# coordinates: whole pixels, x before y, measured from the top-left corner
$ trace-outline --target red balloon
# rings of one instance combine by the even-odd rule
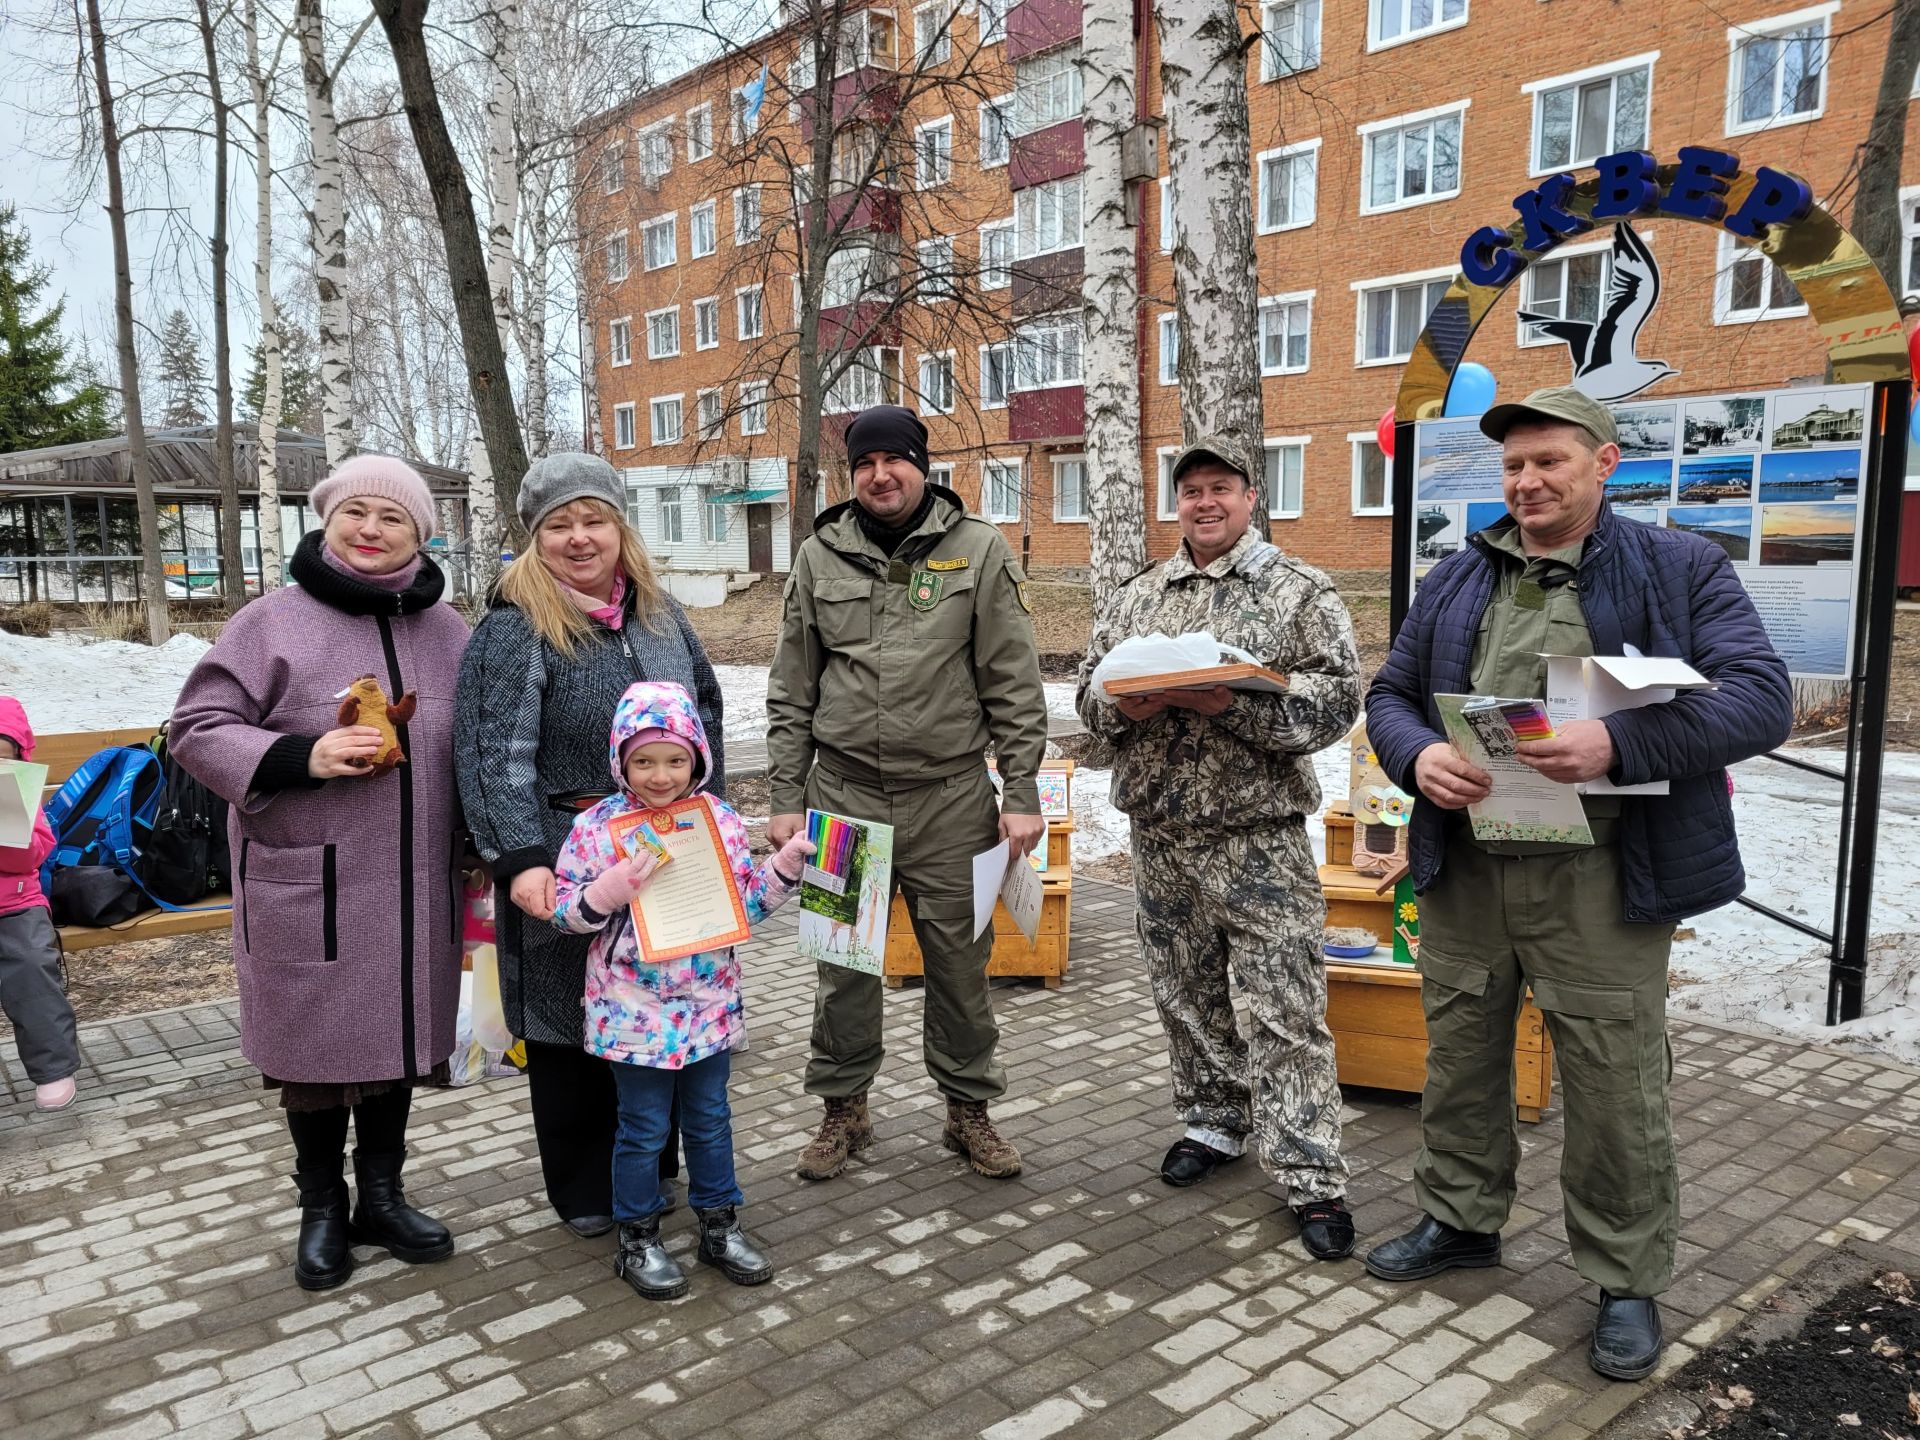
[[[1910,365],[1916,376],[1920,376],[1920,327],[1916,329],[1908,338],[1908,351],[1910,359]]]
[[[1396,426],[1395,409],[1389,408],[1381,417],[1376,428],[1376,438],[1384,456],[1391,459],[1395,451]]]

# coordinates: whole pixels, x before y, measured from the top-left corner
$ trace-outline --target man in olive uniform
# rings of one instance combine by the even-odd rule
[[[924,1055],[928,1071],[949,1102],[943,1142],[990,1178],[1018,1174],[1019,1152],[995,1132],[987,1104],[1006,1090],[986,976],[993,934],[973,935],[972,858],[1004,839],[1022,856],[1045,834],[1035,777],[1046,743],[1047,716],[1023,575],[997,528],[970,515],[954,492],[928,483],[927,431],[910,410],[884,405],[860,413],[846,433],[854,499],[825,511],[794,559],[768,689],[769,840],[777,847],[800,828],[807,807],[886,824],[894,829],[893,876],[907,901],[925,969]],[[821,963],[805,1089],[825,1100],[824,1121],[801,1154],[796,1171],[807,1180],[829,1179],[873,1139],[866,1097],[883,1058],[881,978]],[[1004,791],[999,806],[983,752],[991,741]]]
[[[1358,660],[1350,616],[1329,580],[1249,529],[1260,493],[1242,451],[1222,439],[1185,446],[1171,471],[1183,543],[1171,560],[1131,580],[1112,615],[1098,622],[1079,680],[1078,710],[1087,727],[1115,744],[1114,802],[1130,815],[1140,941],[1170,1049],[1175,1108],[1188,1128],[1161,1164],[1166,1183],[1187,1186],[1254,1146],[1266,1171],[1286,1190],[1309,1252],[1324,1260],[1350,1254],[1355,1234],[1344,1200],[1348,1171],[1340,1152],[1340,1104],[1322,955],[1325,905],[1303,819],[1321,799],[1309,756],[1348,733],[1358,712]],[[1173,690],[1110,700],[1090,682],[1094,668],[1124,637],[1203,631],[1287,677],[1284,692]],[[1248,995],[1251,1037],[1238,1033],[1229,985],[1230,974]]]
[[[1420,964],[1429,1047],[1414,1195],[1425,1213],[1413,1231],[1374,1247],[1365,1262],[1376,1277],[1412,1281],[1454,1266],[1496,1266],[1515,1191],[1519,1146],[1513,1094],[1513,1026],[1524,988],[1546,1015],[1562,1080],[1566,1128],[1561,1170],[1566,1229],[1576,1270],[1601,1288],[1589,1363],[1608,1378],[1639,1380],[1656,1368],[1663,1342],[1656,1296],[1670,1285],[1680,1209],[1668,1093],[1672,1065],[1664,1012],[1675,920],[1735,899],[1744,887],[1724,767],[1784,742],[1792,722],[1790,681],[1724,548],[1693,533],[1621,520],[1606,503],[1603,485],[1620,460],[1612,413],[1576,388],[1557,386],[1487,411],[1480,428],[1503,447],[1503,495],[1510,513],[1427,573],[1367,701],[1369,738],[1390,778],[1417,797],[1408,856],[1422,898]],[[1667,794],[1585,796],[1592,845],[1477,840],[1463,810],[1494,792],[1491,778],[1446,742],[1433,696],[1465,693],[1521,699],[1545,696],[1545,654],[1623,655],[1626,647],[1685,660],[1717,685],[1658,704],[1560,725],[1554,738],[1519,745],[1519,758],[1552,781],[1668,782]]]

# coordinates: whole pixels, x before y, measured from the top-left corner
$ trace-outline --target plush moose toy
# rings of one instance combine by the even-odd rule
[[[379,777],[407,760],[396,727],[408,723],[415,714],[417,698],[413,693],[405,693],[396,701],[389,701],[377,678],[370,674],[353,680],[338,711],[338,721],[342,726],[359,725],[372,727],[381,733],[383,746],[370,764],[369,777]]]

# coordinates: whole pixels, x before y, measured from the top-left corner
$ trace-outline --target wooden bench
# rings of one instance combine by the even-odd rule
[[[154,908],[110,927],[60,926],[58,932],[63,950],[70,952],[126,943],[229,929],[233,918],[228,894],[208,895],[193,908],[176,912]],[[86,760],[101,749],[116,746],[149,744],[158,732],[155,727],[89,732],[56,733],[38,736],[33,759],[48,766],[46,799]]]

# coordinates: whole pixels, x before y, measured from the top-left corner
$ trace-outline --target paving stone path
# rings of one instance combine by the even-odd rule
[[[238,1052],[233,1006],[211,1004],[86,1028],[82,1102],[61,1116],[37,1116],[8,1042],[0,1056],[0,1434],[16,1440],[224,1437],[793,1437],[1274,1437],[1278,1440],[1570,1439],[1591,1434],[1643,1391],[1597,1378],[1584,1361],[1594,1294],[1570,1269],[1555,1180],[1562,1140],[1558,1114],[1526,1130],[1521,1195],[1501,1267],[1399,1288],[1305,1258],[1291,1220],[1250,1161],[1183,1192],[1159,1183],[1156,1163],[1176,1132],[1167,1105],[1164,1046],[1132,933],[1132,892],[1084,879],[1076,884],[1071,978],[1058,992],[1013,982],[995,989],[1013,1094],[995,1113],[1026,1154],[1026,1173],[1009,1183],[978,1179],[937,1145],[941,1107],[919,1064],[920,991],[888,992],[889,1057],[875,1105],[879,1144],[840,1181],[806,1186],[788,1168],[816,1110],[798,1091],[813,984],[791,960],[791,915],[770,922],[747,953],[752,1050],[736,1061],[736,1128],[750,1223],[782,1267],[772,1285],[745,1291],[696,1266],[691,1296],[665,1307],[640,1301],[611,1272],[612,1239],[574,1240],[544,1207],[522,1082],[501,1080],[417,1099],[409,1195],[454,1228],[460,1249],[446,1264],[411,1268],[369,1253],[344,1288],[310,1297],[291,1284],[291,1152],[279,1114]],[[1675,1098],[1684,1180],[1679,1282],[1664,1300],[1674,1366],[1836,1243],[1857,1237],[1899,1264],[1920,1262],[1920,1073],[1710,1029],[1677,1028]],[[1409,1174],[1419,1137],[1414,1097],[1351,1091],[1345,1120],[1362,1244],[1410,1224]],[[692,1221],[684,1209],[666,1222],[671,1246],[690,1261]]]

